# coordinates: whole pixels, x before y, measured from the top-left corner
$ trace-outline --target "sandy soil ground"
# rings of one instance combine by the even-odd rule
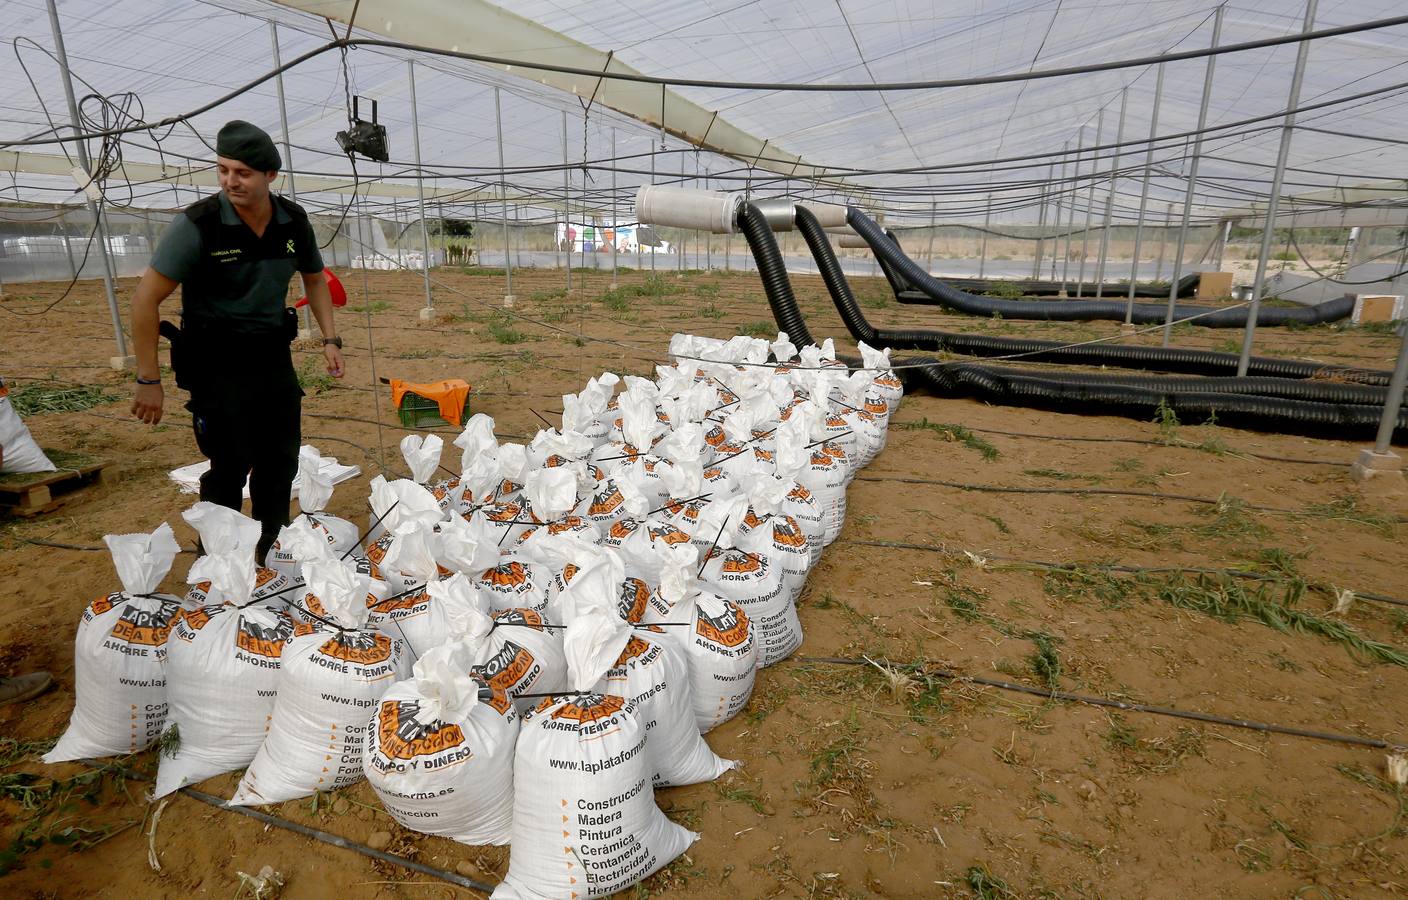
[[[667,814],[704,835],[686,856],[633,892],[633,897],[1387,897],[1408,893],[1408,793],[1387,783],[1383,751],[1066,703],[922,675],[903,677],[873,667],[807,662],[809,656],[924,661],[957,673],[1403,743],[1408,670],[1340,639],[1348,633],[1408,653],[1408,606],[1359,599],[1333,614],[1337,588],[1408,599],[1403,563],[1403,495],[1362,494],[1346,475],[1356,444],[1184,425],[1171,432],[1124,418],[1054,414],[912,395],[896,415],[887,448],[850,488],[847,527],[813,572],[799,604],[807,639],[798,656],[762,673],[747,711],[708,736],[716,752],[747,764],[716,783],[658,792]],[[0,318],[4,374],[18,384],[49,377],[108,388],[115,400],[82,413],[37,415],[29,423],[40,442],[109,459],[108,478],[47,517],[0,524],[0,673],[50,669],[59,687],[34,703],[0,708],[0,850],[21,835],[41,840],[12,859],[0,885],[8,897],[234,897],[240,871],[278,870],[286,898],[449,897],[471,892],[177,796],[154,826],[143,782],[103,774],[24,808],[11,775],[32,772],[68,779],[84,768],[42,766],[34,749],[63,730],[73,703],[72,637],[83,605],[118,585],[106,554],[27,544],[34,539],[93,546],[107,533],[150,529],[166,519],[188,546],[193,536],[178,515],[189,503],[165,473],[198,458],[180,393],[168,388],[165,423],[152,429],[129,418],[130,379],[103,368],[113,344],[100,285],[84,284],[49,314]],[[347,278],[353,306],[338,317],[348,344],[349,374],[335,385],[318,380],[316,347],[299,348],[310,374],[304,440],[365,469],[363,477],[337,489],[331,511],[362,522],[369,476],[405,472],[394,448],[402,433],[376,375],[426,381],[460,375],[475,385],[471,409],[493,414],[503,434],[529,436],[569,392],[602,370],[647,374],[677,329],[718,336],[774,330],[755,275],[673,275],[643,295],[602,302],[609,275],[577,273],[569,296],[560,273],[515,272],[516,320],[499,313],[503,277],[447,271],[437,273],[438,320],[422,324],[420,279],[393,272]],[[504,873],[507,851],[467,847],[399,829],[365,786],[269,809],[273,814],[493,883]],[[1047,324],[969,319],[888,303],[882,281],[856,284],[874,321],[1072,339],[1109,335],[1116,323]],[[1261,330],[1259,352],[1387,368],[1395,339],[1350,329]],[[1269,580],[1114,574],[1099,564],[1251,569]],[[818,279],[796,281],[813,333],[845,335]],[[60,285],[9,287],[5,310],[34,313],[58,296]],[[1231,350],[1233,332],[1179,328],[1178,344]],[[1213,502],[1092,493],[1088,489],[1180,494]],[[1050,490],[1013,495],[924,482]],[[191,555],[183,555],[165,586],[180,593]],[[238,778],[231,773],[201,788],[228,798]],[[139,772],[156,770],[150,752],[123,762]],[[1080,564],[1076,571],[1050,572],[1040,562]]]

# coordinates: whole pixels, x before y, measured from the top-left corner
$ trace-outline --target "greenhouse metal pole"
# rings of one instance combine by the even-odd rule
[[[678,273],[682,275],[685,268],[685,257],[687,249],[687,242],[688,232],[682,229],[680,246],[676,248],[677,261],[678,261],[677,269]],[[680,187],[684,188],[686,177],[686,155],[682,153],[680,160],[681,164],[680,169]]]
[[[1062,159],[1062,165],[1059,183],[1052,190],[1054,205],[1054,224],[1057,231],[1052,240],[1051,265],[1051,282],[1055,282],[1056,278],[1057,258],[1061,245],[1062,197],[1064,190],[1067,163],[1066,158],[1069,142],[1063,142]]]
[[[94,218],[94,228],[102,264],[105,292],[114,329],[117,356],[110,358],[110,365],[115,369],[124,369],[133,362],[129,356],[115,290],[113,273],[110,266],[108,242],[100,206],[89,196],[87,203],[90,212]],[[80,119],[55,0],[46,0],[56,55],[59,66],[73,130],[76,136],[82,133],[79,124]],[[74,143],[83,171],[89,179],[93,178],[85,142],[80,140]]]
[[[1075,214],[1075,196],[1078,189],[1080,174],[1081,155],[1083,147],[1083,134],[1085,125],[1081,125],[1078,129],[1078,135],[1076,153],[1074,161],[1069,200],[1068,220],[1061,280],[1061,293],[1066,295],[1069,278],[1069,268],[1071,245],[1071,237],[1074,226]]]
[[[422,319],[429,320],[434,317],[430,273],[430,253],[428,229],[426,222],[423,182],[421,150],[420,145],[416,93],[413,61],[408,59],[409,92],[417,191],[423,255],[422,265],[426,306],[421,315]]]
[[[652,137],[651,162],[651,169],[650,176],[652,185],[655,185],[656,169],[656,152],[654,146]],[[656,234],[655,238],[657,244],[651,246],[651,270],[653,276],[656,269],[656,252],[660,238],[660,234]]]
[[[1054,172],[1054,162],[1048,165],[1048,174],[1047,181],[1040,189],[1038,207],[1038,228],[1034,263],[1032,271],[1032,278],[1036,279],[1040,277],[1040,270],[1044,248],[1044,233],[1050,186]]]
[[[287,177],[290,199],[297,203],[296,183],[292,169],[292,159],[286,102],[281,67],[281,57],[277,26],[275,22],[269,22],[270,28],[273,63],[277,73],[275,78],[276,90],[279,106],[283,148],[283,174]],[[304,336],[311,336],[311,304],[304,304],[302,315]],[[304,293],[301,279],[295,279],[295,288],[298,297],[302,297]]]
[[[566,290],[569,294],[573,291],[572,276],[572,259],[573,237],[570,209],[570,171],[568,167],[568,124],[567,111],[562,111],[562,133],[564,168],[564,193],[563,197],[564,227],[564,236],[566,243]]]
[[[1173,204],[1170,200],[1166,205],[1165,216],[1160,231],[1160,237],[1159,254],[1157,260],[1155,282],[1162,279],[1162,270],[1166,256],[1168,230],[1172,227]]]
[[[705,234],[706,262],[706,270],[712,273],[712,233]],[[710,185],[709,171],[707,166],[705,167],[704,190],[708,192]]]
[[[931,200],[931,217],[926,258],[927,262],[927,267],[926,272],[933,273],[933,250],[936,227],[937,203]]]
[[[1197,175],[1202,146],[1202,132],[1206,125],[1207,115],[1214,78],[1216,55],[1208,57],[1192,155],[1189,175],[1170,282],[1169,295],[1162,335],[1162,346],[1169,346],[1179,282],[1182,272],[1182,262],[1197,183]],[[1219,5],[1215,11],[1211,46],[1215,48],[1219,43],[1225,6]]]
[[[1083,230],[1078,270],[1076,297],[1079,298],[1083,296],[1085,270],[1088,253],[1090,231],[1093,219],[1094,198],[1098,163],[1097,151],[1092,148],[1090,178],[1087,194],[1085,224]],[[1097,111],[1097,131],[1093,147],[1099,147],[1103,138],[1103,125],[1104,107]]]
[[[1140,204],[1136,227],[1135,237],[1124,324],[1132,327],[1132,317],[1142,244],[1142,235],[1147,207],[1151,172],[1153,167],[1154,141],[1156,137],[1164,79],[1164,64],[1160,63],[1157,68],[1155,91],[1151,114],[1151,122],[1142,183]]]
[[[1221,271],[1223,266],[1226,250],[1230,240],[1231,219],[1224,220],[1221,238],[1216,246],[1216,250],[1213,261],[1213,268],[1217,271]]]
[[[506,292],[503,299],[504,306],[512,307],[515,299],[512,290],[512,262],[510,254],[506,174],[503,141],[500,89],[496,84],[494,91],[497,141],[500,170],[501,208],[505,253],[504,263],[506,279]],[[570,271],[570,255],[569,257],[569,273]]]
[[[1389,454],[1392,435],[1398,420],[1398,412],[1402,406],[1405,390],[1405,384],[1408,380],[1408,326],[1404,326],[1395,368],[1392,374],[1382,415],[1376,437],[1374,453],[1380,456]],[[1313,9],[1316,0],[1311,0],[1310,5]]]
[[[616,130],[613,126],[611,133],[611,148],[612,166],[611,181],[612,203],[611,252],[611,289],[615,289],[618,285],[617,278],[617,244],[619,240],[619,218],[617,206],[616,158]]]
[[[986,203],[983,233],[981,241],[980,258],[980,264],[978,277],[980,279],[984,278],[987,253],[987,246],[988,230],[990,223],[990,219],[992,200],[991,192],[989,193]]]
[[[74,258],[68,224],[66,220],[66,216],[63,208],[61,206],[59,214],[59,225],[61,229],[71,278],[76,281],[79,273]],[[149,249],[155,250],[154,245]]]
[[[1110,178],[1104,213],[1104,222],[1095,280],[1095,299],[1102,299],[1108,256],[1110,233],[1112,223],[1113,203],[1117,183],[1121,154],[1119,145],[1123,143],[1127,104],[1127,87],[1121,90],[1121,102],[1117,128],[1116,149],[1111,163]]]
[[[1310,41],[1303,41],[1299,44],[1280,141],[1276,166],[1267,203],[1267,212],[1237,370],[1238,377],[1246,376],[1255,335],[1258,311],[1265,283],[1266,270],[1273,238],[1280,193],[1282,189],[1295,122],[1295,109],[1299,101],[1304,72],[1310,47]],[[1313,31],[1318,0],[1307,0],[1303,32],[1308,33]],[[1401,354],[1396,374],[1401,402],[1402,384],[1402,370],[1404,361]],[[1387,443],[1382,423],[1379,432],[1380,441],[1386,450]],[[1391,400],[1386,409],[1397,413],[1399,403]]]

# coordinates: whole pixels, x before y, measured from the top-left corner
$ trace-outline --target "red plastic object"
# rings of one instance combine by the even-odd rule
[[[335,308],[340,308],[345,306],[347,302],[347,296],[346,291],[340,280],[329,269],[325,268],[322,273],[328,285],[331,296],[332,304]],[[307,298],[303,297],[294,306],[301,307],[307,304]]]

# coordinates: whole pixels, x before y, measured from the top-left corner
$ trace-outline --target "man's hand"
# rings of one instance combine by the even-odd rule
[[[146,424],[156,425],[160,422],[163,414],[164,397],[163,386],[159,384],[137,384],[132,410],[133,415]]]
[[[327,371],[333,378],[341,378],[344,373],[344,366],[341,352],[339,348],[333,344],[325,344],[324,349]]]

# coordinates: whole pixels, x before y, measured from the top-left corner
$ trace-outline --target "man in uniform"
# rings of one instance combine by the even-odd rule
[[[157,353],[158,329],[172,339],[172,365],[177,385],[189,391],[196,443],[212,465],[201,478],[200,498],[238,510],[248,476],[252,515],[263,526],[256,557],[260,566],[286,520],[301,438],[301,391],[289,348],[298,328],[294,311],[285,306],[288,284],[295,271],[301,274],[310,307],[322,333],[327,372],[337,378],[344,374],[340,339],[336,334],[330,293],[322,273],[324,266],[307,214],[298,205],[269,191],[282,162],[270,135],[252,124],[237,120],[228,123],[217,133],[216,158],[221,191],[188,207],[166,230],[133,297],[133,336],[137,361],[137,385],[132,413],[151,425],[161,421],[164,397]],[[179,284],[182,288],[181,331],[159,321],[159,305]]]

